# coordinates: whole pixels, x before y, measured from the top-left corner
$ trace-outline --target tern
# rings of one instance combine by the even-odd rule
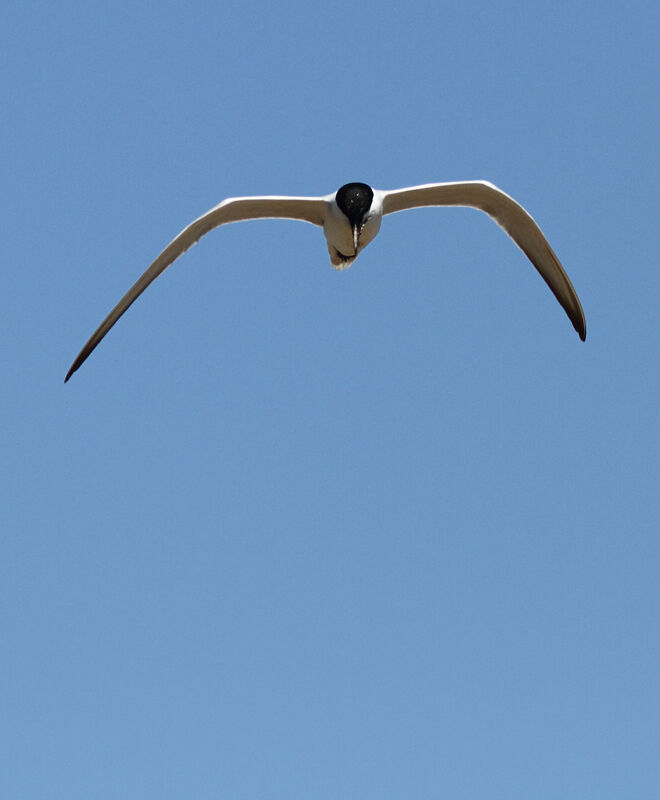
[[[586,339],[586,322],[578,296],[560,262],[537,224],[527,211],[511,197],[487,181],[433,183],[389,191],[373,189],[365,183],[355,182],[346,184],[335,193],[318,197],[272,196],[238,197],[224,200],[184,228],[160,254],[106,317],[89,339],[69,369],[64,382],[80,367],[120,317],[160,274],[203,236],[215,228],[228,223],[267,218],[277,218],[301,220],[323,228],[332,266],[340,271],[349,267],[362,251],[378,234],[383,215],[425,206],[457,206],[474,208],[484,212],[497,222],[527,256],[545,281],[565,311],[581,339]]]

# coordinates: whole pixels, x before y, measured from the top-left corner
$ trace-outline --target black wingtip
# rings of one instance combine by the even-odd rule
[[[68,381],[72,375],[75,371],[75,369],[73,365],[69,370],[64,380],[64,383],[68,382]]]

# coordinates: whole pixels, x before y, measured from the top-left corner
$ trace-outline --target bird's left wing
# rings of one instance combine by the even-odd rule
[[[220,225],[262,218],[281,218],[305,221],[320,226],[324,224],[327,205],[326,199],[318,197],[263,196],[265,197],[252,197],[228,198],[191,223],[168,245],[118,303],[94,332],[73,363],[66,376],[65,383],[83,363],[111,328],[138,297],[162,272],[204,235]]]
[[[381,192],[384,215],[420,206],[462,206],[476,208],[483,211],[498,223],[523,251],[541,275],[565,311],[582,340],[586,339],[586,324],[583,311],[575,289],[554,252],[537,224],[528,212],[512,198],[490,183],[483,181],[468,181],[430,184],[390,191]]]

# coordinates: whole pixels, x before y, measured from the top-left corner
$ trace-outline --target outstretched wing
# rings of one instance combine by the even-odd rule
[[[280,218],[301,220],[323,227],[327,205],[325,198],[309,197],[267,197],[246,197],[226,199],[187,226],[163,251],[117,304],[94,332],[73,363],[66,376],[65,381],[79,368],[111,328],[143,291],[170,265],[204,235],[220,225],[241,221],[263,218]]]
[[[382,193],[384,215],[416,207],[429,206],[462,206],[476,208],[483,211],[496,221],[523,251],[541,275],[565,311],[582,340],[586,339],[586,324],[584,314],[577,294],[561,264],[535,221],[522,206],[491,183],[481,181],[467,181],[429,184]]]

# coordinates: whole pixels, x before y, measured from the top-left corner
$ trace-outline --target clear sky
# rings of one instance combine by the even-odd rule
[[[2,10],[2,341],[0,529],[0,797],[21,799],[320,798],[618,799],[660,797],[660,721],[659,177],[660,11],[657,2],[351,3],[9,3]],[[428,209],[387,217],[379,235],[347,273],[332,271],[321,231],[303,223],[272,221],[232,225],[210,234],[154,283],[65,386],[67,368],[98,323],[179,229],[227,196],[247,194],[327,194],[349,180],[384,188],[463,179],[488,179],[519,200],[539,222],[581,296],[589,331],[584,344],[524,254],[484,215],[468,209]]]

